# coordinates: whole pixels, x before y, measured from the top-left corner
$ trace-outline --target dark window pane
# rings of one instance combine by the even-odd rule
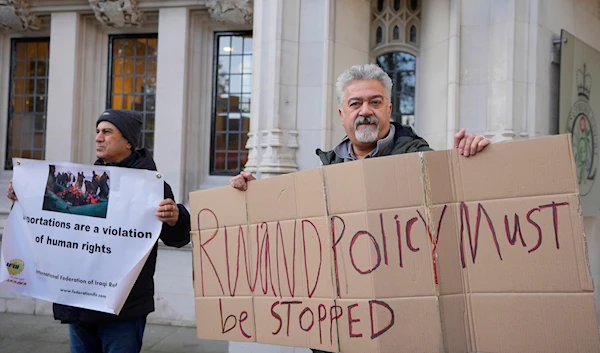
[[[22,42],[16,44],[16,49],[13,56],[15,59],[19,59],[22,60],[26,59],[27,51],[27,43]]]
[[[44,133],[34,133],[34,144],[33,146],[35,149],[39,149],[43,147],[44,143]]]
[[[397,26],[395,26],[393,30],[393,38],[394,40],[398,40],[400,37],[399,31],[399,27]]]
[[[239,153],[230,153],[228,154],[227,165],[227,169],[233,171],[239,170],[240,169],[239,164]]]
[[[410,6],[413,11],[416,11],[418,7],[419,3],[419,0],[410,0]]]
[[[226,131],[226,126],[228,120],[228,116],[225,112],[225,114],[217,115],[216,120],[215,118],[215,123],[214,127],[215,131]]]
[[[400,10],[401,4],[401,0],[394,0],[394,10],[396,10],[396,11]]]
[[[146,130],[154,131],[155,121],[155,115],[153,114],[147,114],[146,117],[146,121],[145,126]]]
[[[382,40],[383,34],[382,27],[378,27],[376,31],[376,43],[378,44],[382,43],[383,38]]]
[[[215,44],[216,48],[213,59],[216,63],[216,70],[213,85],[213,90],[215,99],[213,103],[213,117],[211,147],[212,161],[210,173],[220,175],[232,175],[237,173],[244,167],[248,154],[245,146],[249,127],[250,107],[252,84],[252,36],[249,32],[223,33],[216,32],[215,37]]]
[[[15,65],[15,71],[13,71],[14,78],[15,77],[21,77],[25,76],[25,62],[21,61],[17,61]]]
[[[32,132],[34,129],[34,116],[30,114],[26,114],[28,115],[24,115],[21,120],[21,126],[22,131],[27,132]]]
[[[25,152],[29,156],[33,154],[30,152],[33,147],[33,133],[29,132],[24,132],[22,135],[21,139],[21,143],[20,147],[22,151],[22,156],[25,158],[31,158],[29,157],[25,157]]]
[[[144,140],[141,146],[141,147],[150,149],[150,147],[153,147],[154,143],[154,133],[152,132],[145,132],[144,135]]]
[[[416,43],[417,41],[417,30],[415,26],[411,26],[410,31],[410,42],[412,43]]]
[[[25,112],[33,112],[35,111],[34,102],[35,104],[33,97],[29,96],[28,96],[26,97],[25,98]]]
[[[35,130],[38,131],[45,131],[46,114],[37,114],[35,120]]]
[[[38,61],[37,64],[37,68],[36,75],[41,77],[46,76],[47,76],[47,62],[45,61]]]
[[[225,170],[225,153],[218,152],[216,153],[215,154],[215,159],[214,168],[212,169],[221,171]]]
[[[22,95],[26,93],[25,90],[25,80],[23,79],[13,79],[13,84],[12,91],[13,89],[13,94]]]
[[[35,79],[31,78],[33,79],[29,79],[25,80],[25,93],[28,94],[34,94],[35,86]],[[30,76],[35,76],[35,73],[34,73]]]
[[[110,58],[111,68],[109,75],[110,90],[109,95],[110,99],[106,108],[135,110],[141,113],[143,117],[142,136],[139,147],[145,147],[152,153],[154,145],[155,109],[156,95],[156,65],[157,37],[154,33],[145,35],[111,36],[109,39],[113,49]]]
[[[240,125],[240,119],[228,119],[229,124],[228,129],[230,131],[239,131]]]
[[[384,0],[377,0],[377,9],[379,12],[383,11],[384,5]]]
[[[36,82],[36,94],[46,94],[46,80],[44,79],[38,79]]]
[[[37,96],[35,100],[35,111],[39,113],[42,113],[46,111],[45,105],[45,101],[44,96]]]
[[[392,79],[394,84],[392,90],[392,118],[398,122],[409,122],[412,126],[414,123],[414,111],[415,97],[416,75],[416,59],[413,55],[403,52],[396,52],[382,55],[377,58],[377,62],[382,68]]]
[[[220,151],[224,151],[227,149],[226,146],[226,134],[222,133],[217,133],[215,136],[215,149]]]
[[[239,146],[238,145],[240,141],[239,136],[236,132],[235,134],[229,134],[228,137],[229,138],[228,143],[228,150],[232,151],[236,151],[239,150]]]

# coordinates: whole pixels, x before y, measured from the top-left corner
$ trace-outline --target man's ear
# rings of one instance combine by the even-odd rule
[[[342,112],[341,108],[338,108],[338,113],[341,120],[342,118]]]

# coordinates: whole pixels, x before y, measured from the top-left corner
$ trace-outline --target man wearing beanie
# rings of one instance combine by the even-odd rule
[[[70,325],[70,353],[92,353],[96,352],[113,353],[125,353],[140,352],[147,315],[155,310],[154,299],[154,284],[153,277],[155,271],[158,245],[155,243],[119,315],[111,314],[53,303],[54,318]],[[97,119],[96,130],[96,165],[101,165],[139,169],[156,170],[156,164],[146,149],[137,149],[142,127],[142,117],[138,112],[122,110],[107,110]],[[166,246],[181,247],[190,242],[190,215],[184,206],[176,203],[170,186],[164,182],[164,200],[159,203],[156,216],[163,223],[160,238]],[[9,199],[16,200],[12,186],[9,186]]]

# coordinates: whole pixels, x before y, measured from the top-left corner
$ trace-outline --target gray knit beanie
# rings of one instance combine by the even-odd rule
[[[132,151],[138,146],[142,127],[142,115],[137,112],[129,110],[118,110],[108,109],[100,115],[97,121],[96,128],[100,122],[105,121],[112,123],[120,131],[123,136],[132,146]]]

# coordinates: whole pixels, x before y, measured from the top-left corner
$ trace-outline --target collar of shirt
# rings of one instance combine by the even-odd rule
[[[393,146],[394,137],[395,133],[395,126],[392,124],[390,124],[390,128],[388,134],[382,139],[378,140],[376,146],[365,158],[370,158],[389,154],[389,153]],[[334,149],[335,154],[346,162],[357,160],[353,150],[352,144],[347,135]]]

